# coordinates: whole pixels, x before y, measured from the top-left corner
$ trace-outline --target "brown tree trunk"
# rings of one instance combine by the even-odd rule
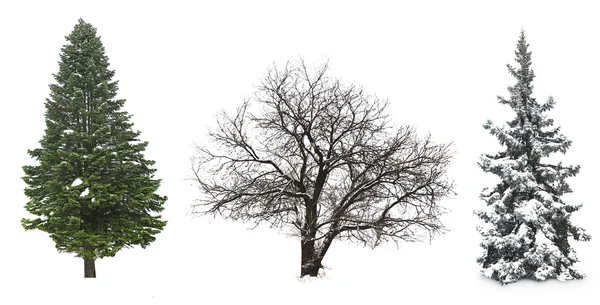
[[[315,239],[317,231],[317,220],[318,216],[317,211],[317,203],[313,200],[308,200],[306,203],[305,223],[301,232],[301,277],[308,275],[312,277],[318,276],[319,269],[322,268],[321,263],[324,253],[320,253],[315,247]]]
[[[301,243],[301,277],[308,276],[314,277],[318,276],[319,269],[321,268],[321,264],[322,258],[317,256],[317,252],[315,248],[314,241],[306,241],[302,240]]]
[[[94,259],[88,259],[84,258],[84,278],[96,278],[95,261]]]

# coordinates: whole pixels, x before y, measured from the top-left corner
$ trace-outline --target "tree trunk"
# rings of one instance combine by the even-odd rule
[[[95,261],[94,259],[88,259],[84,258],[84,278],[96,278]]]
[[[303,241],[301,241],[301,277],[308,276],[314,277],[318,276],[319,269],[321,268],[321,264],[322,258],[318,257],[315,249],[314,240],[306,241],[303,237]]]
[[[324,253],[319,253],[315,247],[315,239],[317,231],[317,203],[313,200],[308,200],[306,203],[305,223],[301,232],[301,277],[308,275],[312,277],[318,276],[318,272],[321,267],[321,263],[323,256]]]

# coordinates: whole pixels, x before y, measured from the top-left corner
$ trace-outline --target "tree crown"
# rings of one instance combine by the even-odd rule
[[[116,100],[117,82],[112,80],[115,71],[109,70],[108,58],[94,27],[80,19],[72,32],[66,37],[67,43],[61,49],[59,71],[55,75],[56,84],[50,84],[50,97],[46,99],[46,129],[38,148],[27,151],[40,165],[22,167],[26,175],[22,179],[28,184],[25,193],[31,200],[26,204],[27,211],[39,217],[21,220],[26,230],[39,229],[49,233],[60,251],[73,252],[85,258],[112,256],[122,248],[137,245],[144,247],[155,239],[155,235],[167,224],[149,213],[162,211],[166,198],[155,194],[161,180],[152,179],[156,170],[151,167],[155,162],[144,158],[143,153],[148,143],[139,141],[140,132],[132,130],[131,116],[121,109],[125,100]]]
[[[199,186],[204,196],[194,207],[196,212],[204,214],[220,214],[227,218],[269,223],[274,226],[289,226],[300,235],[310,239],[323,240],[326,249],[328,238],[346,238],[374,246],[385,240],[418,240],[423,232],[433,234],[444,230],[439,218],[443,210],[437,203],[439,199],[452,193],[452,183],[445,175],[447,166],[452,158],[448,145],[434,145],[429,138],[419,139],[414,128],[408,126],[395,129],[391,126],[386,111],[387,103],[366,93],[358,86],[345,84],[327,75],[328,65],[324,64],[313,73],[301,60],[297,63],[289,63],[282,69],[274,68],[269,71],[253,98],[245,101],[233,116],[223,112],[218,119],[218,127],[208,135],[215,147],[199,146],[194,168]]]

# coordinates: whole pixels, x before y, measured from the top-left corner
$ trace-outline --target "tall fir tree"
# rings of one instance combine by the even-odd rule
[[[565,179],[576,175],[581,167],[545,163],[543,159],[557,152],[565,153],[572,143],[560,131],[560,127],[553,127],[554,122],[545,113],[554,108],[555,102],[551,96],[546,103],[540,105],[532,95],[534,73],[531,67],[531,53],[522,30],[515,52],[517,67],[508,66],[509,72],[517,81],[515,85],[508,88],[510,95],[509,99],[498,97],[500,104],[509,105],[516,114],[515,118],[507,122],[507,126],[496,126],[489,120],[483,127],[496,137],[505,150],[494,154],[483,154],[478,164],[483,171],[497,175],[501,180],[493,189],[485,188],[479,197],[487,203],[485,208],[475,212],[487,225],[477,227],[483,238],[481,246],[484,250],[482,256],[477,259],[485,276],[506,284],[525,278],[541,281],[550,278],[555,278],[562,281],[585,277],[573,267],[579,260],[569,242],[570,237],[578,241],[587,241],[591,238],[583,229],[572,224],[570,219],[573,212],[579,210],[581,206],[568,204],[561,199],[562,195],[572,191]]]
[[[25,195],[30,199],[24,208],[37,218],[21,219],[25,230],[38,229],[47,232],[54,241],[59,252],[73,253],[84,259],[84,277],[96,277],[95,259],[114,256],[120,249],[137,245],[144,248],[151,243],[166,224],[158,213],[162,211],[167,197],[155,194],[160,184],[160,179],[154,179],[155,169],[150,168],[156,162],[144,159],[143,152],[149,143],[138,140],[140,132],[132,130],[131,115],[122,109],[126,100],[116,98],[118,82],[112,80],[115,72],[109,69],[109,60],[105,53],[105,49],[93,26],[80,18],[74,29],[66,38],[67,42],[61,50],[58,73],[54,74],[56,83],[50,85],[50,98],[46,98],[45,133],[40,141],[41,147],[27,151],[40,165],[24,166]]]

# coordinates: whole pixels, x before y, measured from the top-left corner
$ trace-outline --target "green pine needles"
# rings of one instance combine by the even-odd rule
[[[152,178],[156,170],[150,167],[156,162],[144,159],[143,152],[149,143],[138,140],[140,132],[132,130],[131,115],[121,109],[126,100],[116,99],[118,81],[112,81],[115,72],[109,69],[109,60],[94,26],[80,19],[71,34],[66,36],[67,44],[62,47],[59,64],[59,71],[54,76],[57,84],[50,84],[50,98],[46,99],[46,132],[40,141],[41,147],[27,151],[40,165],[24,166],[25,195],[31,200],[25,206],[27,211],[38,217],[22,220],[23,227],[27,230],[39,229],[50,234],[60,252],[74,253],[86,261],[85,277],[95,277],[94,259],[114,256],[120,249],[137,245],[143,248],[151,243],[166,224],[157,213],[162,211],[167,197],[156,195],[161,180]]]

